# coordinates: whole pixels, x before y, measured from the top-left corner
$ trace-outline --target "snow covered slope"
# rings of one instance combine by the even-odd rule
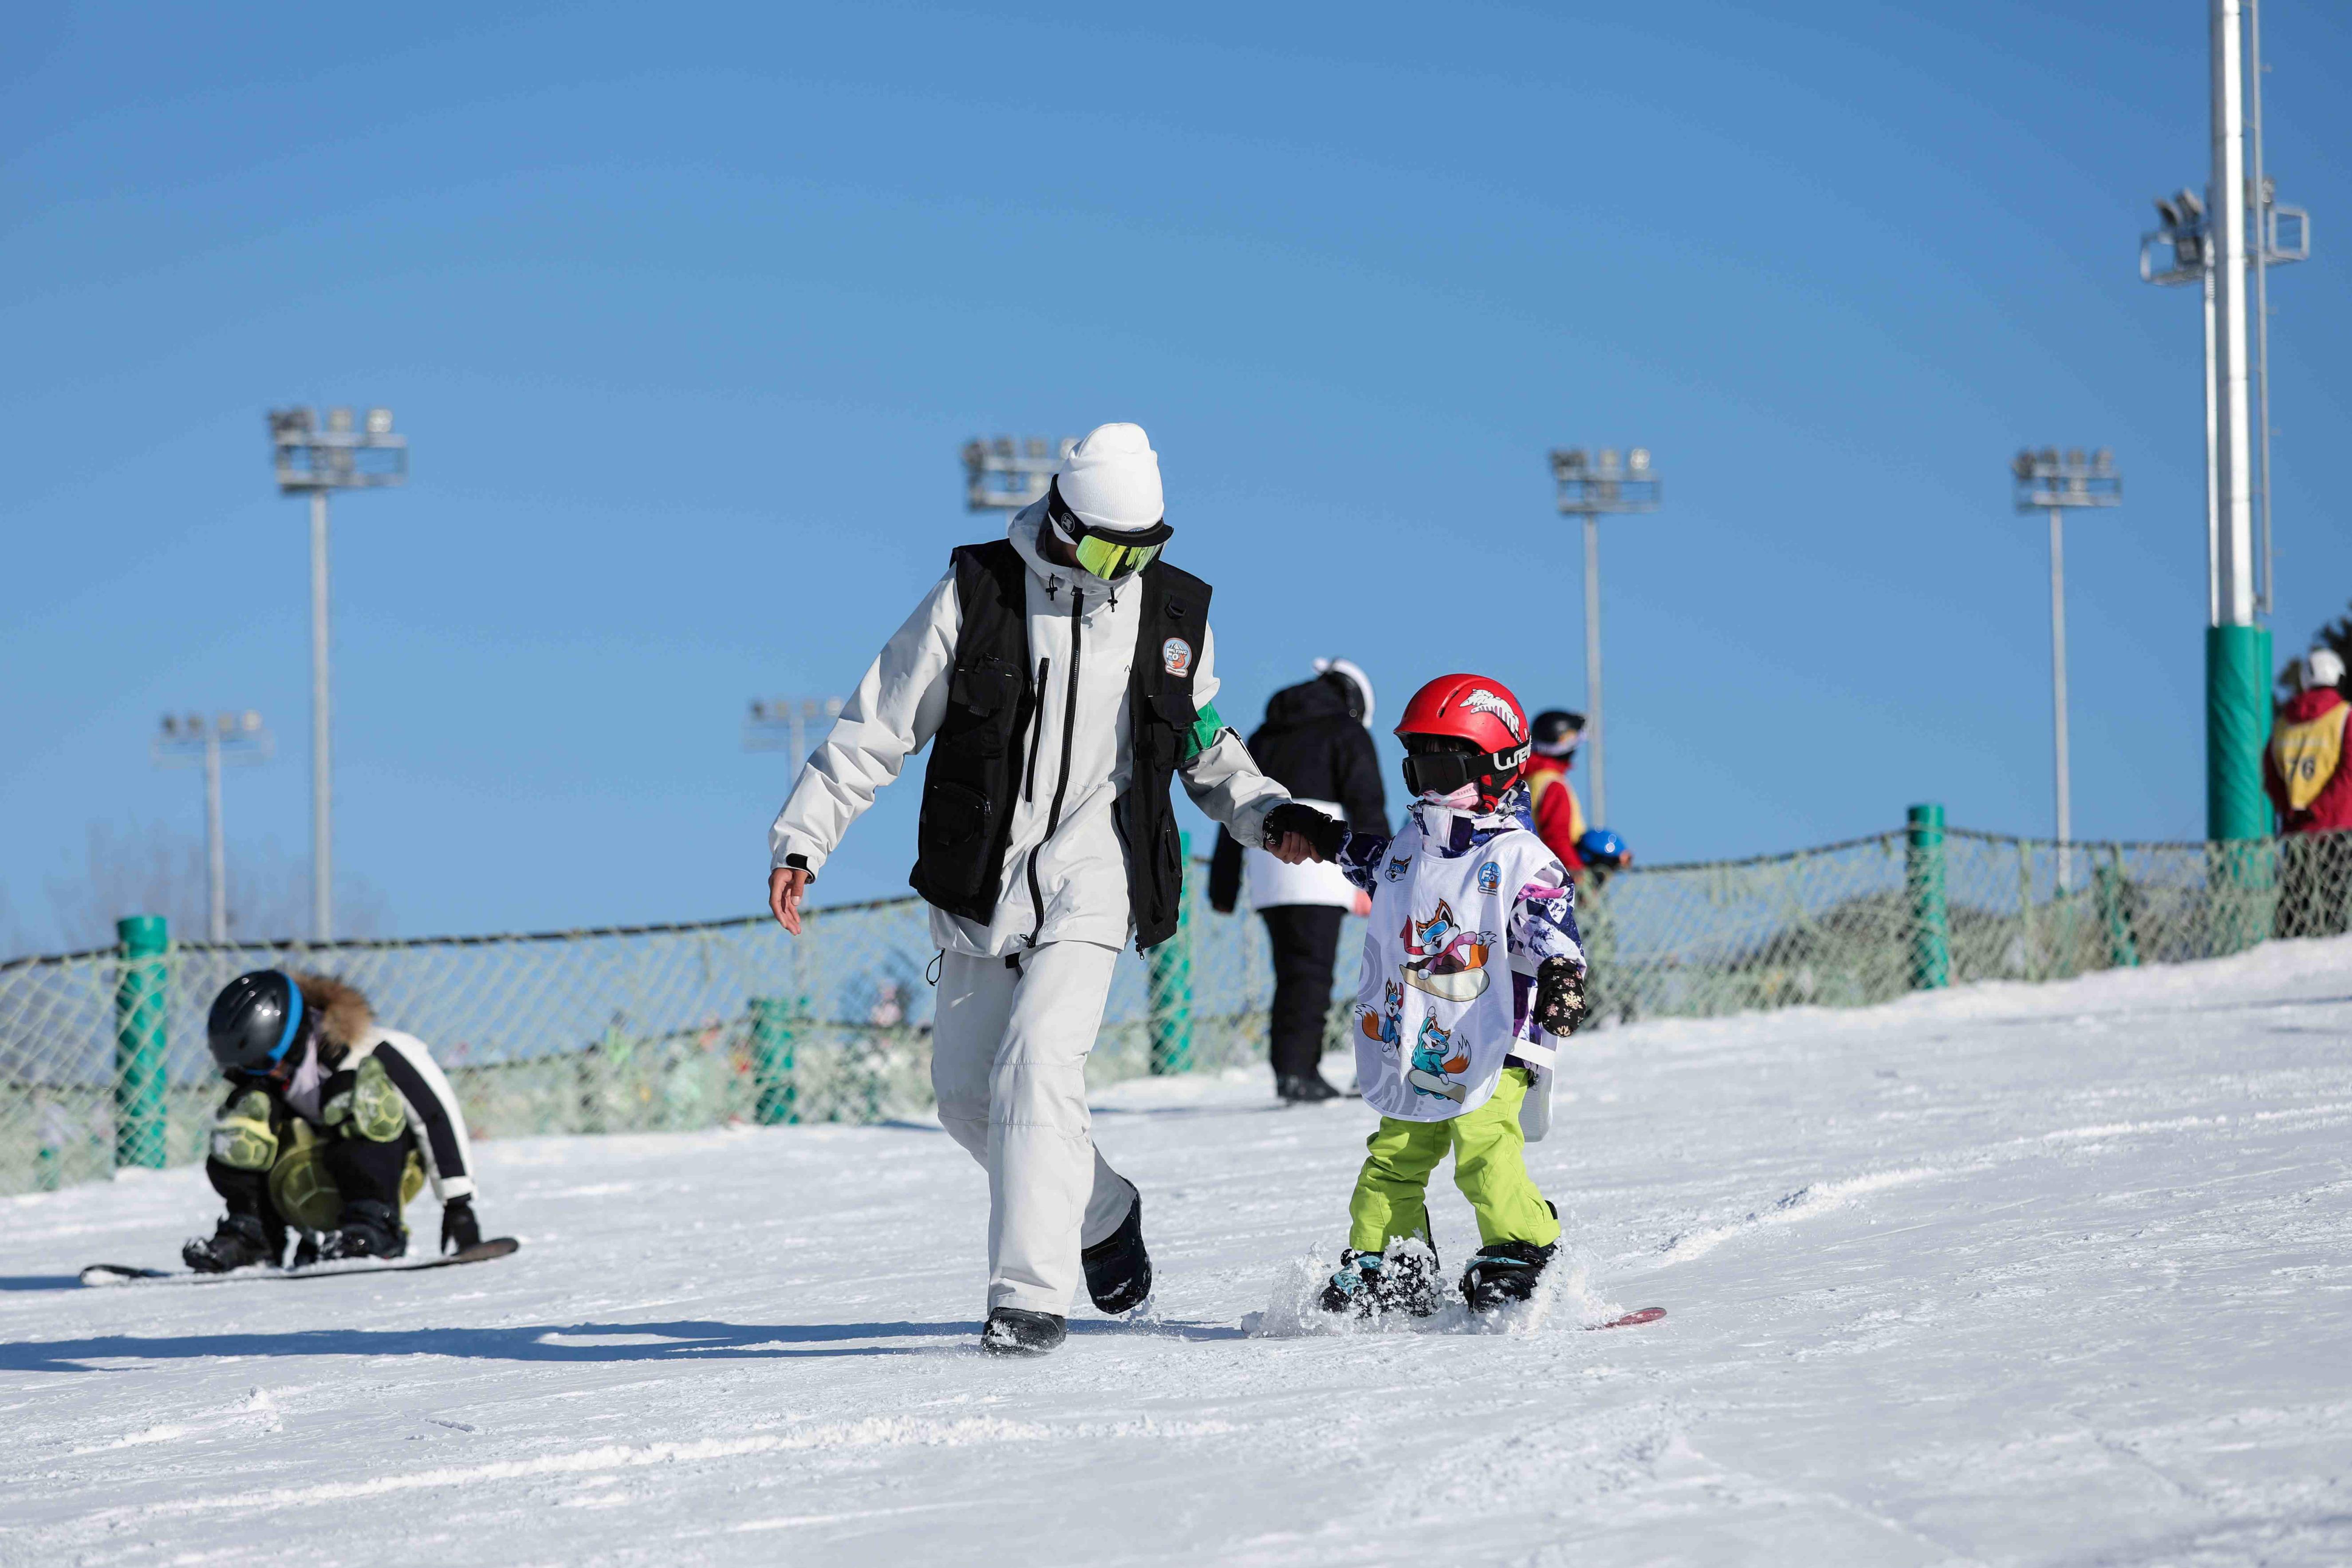
[[[168,1261],[213,1206],[193,1170],[0,1204],[0,1563],[2322,1563],[2352,1556],[2352,941],[2278,944],[2231,961],[2036,987],[1987,986],[1863,1011],[1641,1025],[1581,1044],[1536,1173],[1563,1209],[1583,1265],[1536,1331],[1277,1336],[1309,1258],[1328,1268],[1369,1115],[1360,1104],[1277,1111],[1258,1079],[1126,1084],[1102,1100],[1097,1135],[1142,1188],[1161,1279],[1155,1322],[1077,1320],[1065,1352],[1009,1365],[976,1353],[984,1182],[935,1128],[805,1129],[489,1143],[482,1148],[485,1223],[528,1242],[511,1260],[404,1278],[80,1290],[71,1276],[89,1260]],[[1443,1184],[1433,1194],[1442,1255],[1457,1268],[1473,1239],[1465,1207]],[[1655,1326],[1588,1334],[1579,1322],[1653,1302],[1673,1314]]]

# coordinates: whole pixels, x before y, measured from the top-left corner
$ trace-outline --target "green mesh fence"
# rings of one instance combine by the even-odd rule
[[[924,906],[913,899],[811,910],[797,942],[763,917],[684,926],[302,946],[173,944],[160,960],[102,950],[0,964],[0,1194],[107,1177],[124,1150],[146,1164],[195,1161],[220,1090],[202,1038],[209,1001],[234,974],[269,965],[335,972],[367,992],[383,1021],[425,1038],[454,1080],[476,1137],[701,1128],[729,1122],[879,1121],[928,1110],[932,957]],[[2352,834],[2242,844],[2055,845],[1951,829],[1941,833],[1942,931],[1924,931],[1904,832],[1758,860],[1637,868],[1586,889],[1581,902],[1600,1026],[1643,1016],[1881,1002],[1914,987],[1923,942],[1944,942],[1950,981],[2052,979],[2103,968],[2233,952],[2271,936],[2344,931],[2352,905]],[[1208,911],[1193,877],[1180,937],[1146,958],[1123,954],[1088,1075],[1095,1081],[1262,1061],[1271,976],[1261,921]],[[1329,1039],[1344,1042],[1361,925],[1352,920],[1342,940]]]

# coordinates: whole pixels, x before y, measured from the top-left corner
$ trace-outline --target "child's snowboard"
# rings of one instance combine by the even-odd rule
[[[488,1239],[449,1255],[414,1259],[352,1259],[289,1269],[257,1268],[215,1274],[202,1274],[184,1269],[166,1270],[123,1265],[94,1264],[80,1270],[80,1283],[89,1287],[161,1283],[189,1284],[310,1279],[416,1271],[481,1262],[509,1256],[519,1249],[520,1242],[512,1237]]]

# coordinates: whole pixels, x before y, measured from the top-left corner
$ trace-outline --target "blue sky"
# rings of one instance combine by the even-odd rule
[[[748,697],[845,689],[960,542],[997,526],[962,512],[957,448],[967,436],[1142,422],[1162,453],[1178,562],[1214,582],[1225,714],[1244,727],[1319,653],[1356,658],[1389,706],[1443,669],[1491,669],[1537,706],[1582,696],[1580,546],[1550,505],[1549,447],[1648,444],[1666,479],[1662,512],[1605,525],[1612,822],[1651,861],[1780,850],[1895,825],[1908,801],[1940,798],[1958,824],[2042,834],[2051,826],[2045,531],[2011,511],[2003,463],[2020,443],[2114,447],[2126,504],[2069,528],[2077,834],[2180,838],[2201,831],[2202,464],[2195,300],[2138,282],[2134,252],[2155,192],[2204,182],[2206,32],[2199,4],[1786,6],[1019,9],[562,6],[544,10],[68,6],[19,17],[0,70],[1,390],[0,882],[23,941],[45,938],[47,884],[78,867],[90,824],[202,829],[194,775],[152,769],[145,742],[164,709],[258,707],[280,736],[280,760],[229,781],[231,854],[300,856],[307,834],[307,568],[302,506],[271,490],[262,411],[285,402],[389,404],[415,446],[411,484],[336,507],[338,858],[408,934],[698,918],[756,909],[783,762],[739,749]],[[2284,198],[2313,208],[2319,256],[2273,286],[2282,652],[2352,598],[2352,545],[2323,457],[2343,441],[2352,321],[2329,237],[2352,205],[2352,20],[2307,0],[2269,6],[2271,159]],[[859,826],[819,893],[874,897],[903,888],[917,791],[901,786]]]

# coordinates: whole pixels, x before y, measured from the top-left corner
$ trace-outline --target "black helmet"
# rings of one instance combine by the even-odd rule
[[[1537,714],[1531,721],[1531,738],[1535,751],[1541,754],[1556,756],[1568,754],[1586,725],[1583,714],[1559,710],[1550,710]]]
[[[208,1016],[207,1034],[211,1053],[225,1072],[264,1074],[282,1061],[306,1031],[306,1011],[299,986],[283,972],[267,969],[241,975],[226,985],[215,999]]]

